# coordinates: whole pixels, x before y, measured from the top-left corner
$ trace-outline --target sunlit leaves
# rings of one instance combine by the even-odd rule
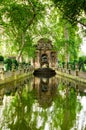
[[[41,37],[45,37],[50,39],[55,46],[55,48],[58,52],[60,55],[60,52],[64,55],[63,51],[67,42],[68,46],[68,52],[70,52],[70,55],[77,55],[76,53],[79,48],[80,42],[81,42],[79,36],[75,33],[79,30],[75,29],[75,26],[71,26],[67,20],[62,19],[62,13],[59,9],[54,6],[53,2],[45,0],[46,1],[36,0],[24,0],[26,1],[20,0],[8,0],[6,1],[2,1],[2,2],[0,6],[1,10],[0,14],[1,18],[0,17],[1,26],[2,26],[4,30],[4,35],[5,33],[8,37],[9,36],[8,44],[11,44],[11,54],[13,54],[15,53],[18,58],[20,54],[21,55],[25,58],[28,54],[29,57],[33,56],[34,50],[33,45],[33,41],[36,45],[38,39],[39,40]],[[68,34],[69,35],[69,39],[66,39],[64,35],[64,31],[65,25],[67,26]],[[60,1],[58,0],[59,4],[59,5],[61,4],[61,8],[63,8],[67,1]],[[62,4],[59,2],[65,2]],[[67,3],[70,4],[71,2]],[[71,11],[67,12],[68,13]]]
[[[79,17],[82,16],[82,12],[86,12],[86,1],[84,0],[76,1],[78,0],[70,0],[72,1],[66,0],[53,0],[55,4],[60,10],[63,14],[63,18],[67,19],[69,21],[73,24],[74,24],[78,23]]]
[[[11,43],[12,47],[12,53],[13,51],[15,52],[16,50],[17,55],[19,52],[19,55],[16,56],[21,56],[23,52],[23,56],[25,54],[24,52],[25,50],[28,55],[29,53],[27,52],[31,52],[33,51],[28,49],[32,47],[31,43],[32,44],[30,38],[31,40],[32,34],[33,26],[37,26],[36,25],[39,19],[43,18],[44,11],[45,7],[46,6],[39,1],[37,0],[24,0],[26,1],[18,0],[19,1],[13,0],[15,1],[11,0],[6,0],[8,1],[2,1],[1,5],[0,6],[1,11],[0,14],[1,17],[0,20],[1,25],[4,30],[4,34],[5,32],[7,36],[8,35],[10,43]]]

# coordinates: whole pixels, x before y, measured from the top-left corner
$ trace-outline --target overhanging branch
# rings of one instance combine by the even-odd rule
[[[86,24],[82,22],[81,21],[76,19],[72,19],[69,15],[65,15],[65,17],[63,17],[72,23],[78,23],[85,27],[86,27]],[[64,10],[60,9],[62,8],[58,6],[58,8],[64,15]]]

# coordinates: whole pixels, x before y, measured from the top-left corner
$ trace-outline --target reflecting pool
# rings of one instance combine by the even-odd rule
[[[0,130],[86,130],[86,84],[81,84],[78,82],[72,81],[68,81],[68,79],[59,77],[60,76],[54,76],[56,77],[46,78],[30,77],[17,82],[17,81],[7,84],[0,86]]]

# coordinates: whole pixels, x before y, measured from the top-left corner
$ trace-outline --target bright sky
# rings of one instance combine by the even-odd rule
[[[85,55],[86,53],[86,38],[83,39],[83,44],[81,46],[81,50]]]

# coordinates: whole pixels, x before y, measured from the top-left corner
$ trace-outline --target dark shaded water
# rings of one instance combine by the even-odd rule
[[[86,84],[80,84],[79,82],[69,81],[65,78],[63,78],[56,76],[57,77],[47,78],[43,78],[31,77],[18,82],[15,82],[1,86],[0,87],[0,130],[86,130]]]

